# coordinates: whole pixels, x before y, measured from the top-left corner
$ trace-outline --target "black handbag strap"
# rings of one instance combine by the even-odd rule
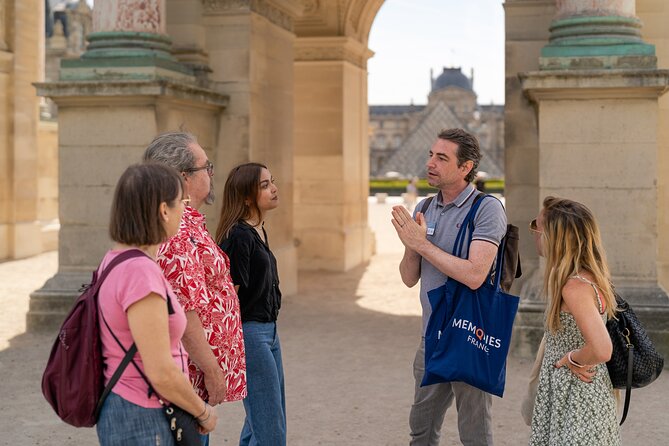
[[[129,363],[132,361],[134,356],[137,351],[136,344],[135,346],[134,342],[130,349],[126,353],[123,359],[109,381],[104,390],[97,404],[95,412],[95,417],[96,421],[98,418],[104,402],[108,396],[112,389],[118,381]]]
[[[621,422],[620,420],[620,425],[622,425],[626,419],[628,412],[630,404],[632,383],[633,377],[633,372],[634,346],[628,343],[628,356],[627,375],[627,379],[625,395],[625,400],[623,412]]]
[[[137,371],[147,384],[148,388],[148,397],[150,398],[152,394],[158,395],[153,388],[150,382],[144,373],[134,360],[134,356],[137,352],[137,348],[134,342],[129,349],[126,349],[111,329],[105,318],[103,313],[101,312],[103,320],[108,330],[121,349],[125,352],[125,356],[106,387],[105,388],[96,408],[96,419],[106,398],[111,391],[113,387],[120,378],[125,369],[131,362]],[[166,289],[166,295],[168,311],[168,315],[173,315],[175,311],[168,291]],[[183,354],[180,348],[180,354],[182,365],[182,371],[184,371]],[[165,404],[159,396],[158,399],[161,405],[165,406]]]
[[[96,300],[98,297],[98,293],[102,284],[112,270],[117,266],[127,260],[147,255],[139,249],[131,249],[121,253],[114,258],[101,273],[100,277],[95,280],[93,292]],[[105,387],[96,407],[95,414],[95,419],[98,419],[102,406],[107,397],[136,352],[136,346],[133,344],[131,348],[125,355],[119,366],[111,378],[109,383]],[[104,323],[109,327],[103,313],[101,312]]]

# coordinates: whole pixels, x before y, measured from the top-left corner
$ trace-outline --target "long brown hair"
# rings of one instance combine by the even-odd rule
[[[259,163],[251,162],[236,166],[230,172],[228,176],[224,187],[222,208],[216,233],[216,240],[219,244],[229,236],[230,229],[240,220],[248,219],[257,216],[259,217],[261,213],[257,203],[260,179],[262,169],[268,169],[265,165]]]
[[[544,221],[542,237],[546,262],[546,270],[544,280],[544,292],[549,300],[547,311],[546,324],[551,333],[561,329],[560,314],[563,299],[562,290],[569,278],[584,271],[592,275],[594,282],[605,305],[608,318],[614,318],[616,303],[610,279],[610,274],[598,225],[591,211],[583,204],[570,200],[548,196],[543,203]]]

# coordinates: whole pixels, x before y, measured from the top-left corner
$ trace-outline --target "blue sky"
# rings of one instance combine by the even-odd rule
[[[443,67],[462,67],[464,73],[469,77],[470,69],[474,68],[474,87],[480,104],[504,104],[504,21],[503,0],[386,0],[376,17],[370,33],[369,46],[376,54],[368,62],[369,80],[368,96],[370,104],[409,104],[412,100],[417,104],[426,104],[430,86],[430,68],[434,69],[435,76],[442,72]],[[91,5],[94,0],[87,0]]]
[[[426,104],[430,86],[430,68],[434,69],[435,76],[442,72],[443,67],[462,67],[464,73],[469,77],[470,69],[474,68],[474,88],[478,95],[479,103],[488,104],[492,102],[499,104],[504,103],[504,21],[503,0],[386,0],[376,17],[370,33],[369,48],[376,53],[368,62],[369,80],[369,104],[408,104],[412,100],[417,104]]]

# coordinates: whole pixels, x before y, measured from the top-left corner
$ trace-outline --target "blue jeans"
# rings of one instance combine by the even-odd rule
[[[248,396],[243,401],[246,414],[245,422],[240,437],[240,446],[286,446],[286,422],[284,378],[280,345],[276,322],[266,323],[250,321],[243,323],[243,332],[246,356]]]
[[[151,445],[162,446],[174,446],[174,440],[169,428],[168,422],[161,408],[145,408],[134,404],[111,392],[105,400],[96,427],[97,433],[101,446],[147,446]]]

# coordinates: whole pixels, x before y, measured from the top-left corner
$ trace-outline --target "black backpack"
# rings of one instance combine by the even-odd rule
[[[519,251],[519,227],[508,223],[505,235],[506,242],[504,246],[504,260],[500,285],[503,290],[508,293],[515,278],[522,277],[521,261]],[[424,214],[435,196],[431,196],[423,201],[420,212]],[[472,205],[488,194],[479,192],[476,196]]]

